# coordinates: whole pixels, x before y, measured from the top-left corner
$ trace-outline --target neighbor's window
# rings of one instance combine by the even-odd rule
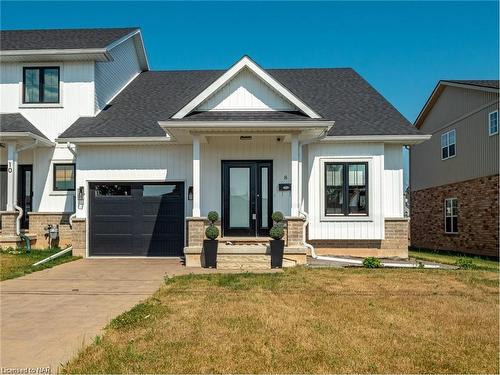
[[[443,160],[450,158],[456,155],[456,130],[452,130],[441,135],[441,154]]]
[[[54,164],[54,180],[53,191],[75,191],[75,164]]]
[[[59,103],[60,89],[60,72],[59,67],[27,67],[23,69],[23,103]]]
[[[455,198],[445,199],[445,233],[458,233],[458,200]]]
[[[489,113],[489,133],[490,137],[492,135],[498,134],[498,111],[494,111],[494,112]]]
[[[325,194],[325,216],[331,216],[344,215],[355,216],[359,215],[364,216],[368,215],[368,163],[364,162],[347,162],[343,163],[329,162],[325,164],[325,184],[324,188]]]

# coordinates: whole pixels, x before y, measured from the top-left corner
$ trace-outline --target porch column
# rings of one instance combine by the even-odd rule
[[[14,206],[17,200],[16,193],[16,187],[17,165],[17,161],[16,142],[11,142],[7,144],[7,198],[6,211],[13,211],[15,210]]]
[[[200,189],[201,181],[200,158],[200,140],[199,135],[193,135],[193,204],[192,217],[201,217],[200,202]]]
[[[299,214],[299,198],[298,194],[299,188],[299,148],[298,135],[294,133],[291,138],[291,216],[296,218]]]

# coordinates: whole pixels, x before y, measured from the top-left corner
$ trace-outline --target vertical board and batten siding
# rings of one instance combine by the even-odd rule
[[[201,144],[201,215],[207,215],[209,211],[214,210],[221,212],[221,176],[222,160],[273,160],[273,211],[280,210],[286,215],[290,215],[291,205],[291,199],[290,192],[280,192],[277,185],[282,182],[291,182],[291,143],[278,142],[274,136],[254,136],[252,140],[240,140],[238,136],[221,136],[219,137],[208,137],[208,143]]]
[[[404,196],[403,173],[403,149],[402,145],[384,144],[384,170],[383,193],[384,215],[385,218],[404,218]]]
[[[410,178],[412,191],[463,181],[499,173],[499,135],[489,136],[489,113],[498,109],[499,94],[476,90],[453,87],[446,87],[426,118],[421,128],[423,132],[432,134],[431,139],[423,143],[411,147],[410,160]],[[456,129],[456,156],[445,160],[441,160],[441,134]],[[486,107],[478,111],[482,106]]]
[[[110,146],[82,146],[78,148],[76,187],[84,186],[86,192],[83,206],[77,206],[77,217],[86,219],[88,207],[88,182],[97,181],[184,181],[186,190],[192,183],[192,145],[169,145],[163,144],[159,145],[129,146],[124,145]],[[189,217],[192,210],[191,201],[186,200],[186,213]],[[184,195],[187,197],[187,190]]]
[[[50,139],[53,140],[81,116],[94,116],[94,63],[90,61],[77,62],[25,63],[0,63],[0,113],[20,113]],[[60,66],[60,90],[61,105],[56,107],[49,107],[42,104],[29,107],[22,104],[23,66]]]
[[[133,37],[109,50],[114,61],[108,62],[95,62],[95,101],[96,111],[102,110],[117,93],[129,82],[140,73],[141,70]]]
[[[271,110],[288,111],[298,110],[283,97],[254,74],[245,68],[226,84],[215,93],[199,105],[196,110],[201,111],[267,111]]]
[[[303,165],[303,171],[309,171],[308,192],[308,211],[310,221],[308,239],[318,240],[325,239],[351,239],[355,240],[368,239],[384,239],[384,207],[383,202],[384,196],[383,192],[384,172],[384,144],[367,143],[363,144],[333,144],[324,143],[322,144],[312,144],[308,146],[308,165]],[[363,221],[347,220],[343,218],[336,221],[328,218],[328,220],[323,219],[321,210],[323,197],[322,178],[322,159],[326,161],[337,160],[355,160],[359,158],[369,160],[368,178],[369,186],[369,211],[370,221]]]

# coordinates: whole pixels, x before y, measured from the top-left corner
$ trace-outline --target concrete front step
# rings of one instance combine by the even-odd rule
[[[227,270],[246,270],[271,269],[271,259],[269,246],[260,244],[240,245],[227,245],[219,242],[217,253],[217,268]],[[303,247],[285,247],[283,263],[283,267],[291,267],[306,263],[306,249]],[[204,263],[203,247],[186,247],[184,250],[187,267],[201,267]]]

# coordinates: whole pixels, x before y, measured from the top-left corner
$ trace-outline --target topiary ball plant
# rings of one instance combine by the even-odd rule
[[[210,211],[207,216],[208,220],[210,221],[212,225],[216,222],[218,221],[219,217],[218,213],[215,211]]]
[[[284,230],[282,226],[280,225],[274,225],[271,229],[269,233],[270,237],[274,239],[275,240],[281,240],[284,236]]]
[[[215,240],[219,235],[219,229],[214,225],[212,224],[206,228],[205,233],[206,237],[210,239],[211,240]]]
[[[272,213],[272,219],[276,224],[280,223],[284,220],[284,216],[282,212],[278,211]]]

